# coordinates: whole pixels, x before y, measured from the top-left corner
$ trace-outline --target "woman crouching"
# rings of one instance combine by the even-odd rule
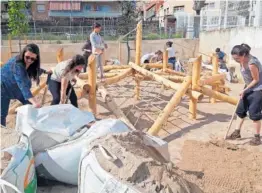
[[[84,57],[80,55],[76,55],[71,59],[58,63],[54,69],[48,84],[49,89],[53,97],[53,99],[51,105],[61,104],[65,104],[67,95],[68,94],[70,89],[71,89],[70,95],[69,98],[73,106],[78,107],[77,101],[77,97],[73,87],[72,86],[70,82],[76,82],[76,81],[75,77],[79,75],[85,64],[85,59]]]

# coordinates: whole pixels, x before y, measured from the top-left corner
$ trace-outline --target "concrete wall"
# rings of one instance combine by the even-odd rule
[[[205,53],[209,54],[215,51],[216,48],[219,47],[229,56],[229,63],[233,65],[236,64],[232,59],[230,54],[231,50],[235,45],[243,43],[246,43],[251,46],[251,54],[259,58],[262,63],[262,37],[261,39],[262,31],[262,26],[261,28],[249,27],[245,27],[243,28],[235,28],[224,30],[220,30],[205,32],[201,32],[200,34],[199,51]],[[207,57],[203,56],[204,59],[207,59]]]
[[[64,49],[65,59],[69,58],[76,54],[82,54],[81,50],[83,43],[75,44],[38,44],[40,48],[41,56],[41,61],[44,63],[56,63],[56,53],[59,48],[63,47]],[[174,45],[177,52],[177,58],[184,59],[196,56],[198,51],[199,42],[198,40],[180,39],[173,39]],[[163,50],[165,44],[167,40],[143,40],[142,45],[142,55],[147,53],[152,52],[159,50]],[[119,47],[118,43],[114,41],[109,41],[111,42],[107,42],[109,48],[106,52],[106,58],[118,58],[119,52]],[[8,50],[7,41],[3,41],[3,45],[1,49],[1,61],[6,62],[8,59]],[[123,62],[127,62],[127,51],[126,44],[121,44],[121,57]],[[12,41],[13,48],[12,46],[13,51],[17,51],[19,50],[17,41]],[[135,52],[133,49],[131,52],[131,58],[133,62],[135,57]],[[130,48],[135,48],[133,40],[130,44]]]

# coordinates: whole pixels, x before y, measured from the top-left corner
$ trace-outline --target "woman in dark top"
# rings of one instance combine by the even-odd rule
[[[239,63],[241,68],[241,73],[245,82],[245,87],[240,93],[240,101],[236,111],[238,117],[236,130],[229,136],[229,139],[234,139],[241,138],[240,132],[244,119],[247,115],[247,112],[249,112],[249,118],[254,122],[255,133],[254,138],[250,141],[250,145],[261,145],[260,132],[261,128],[262,110],[262,66],[259,60],[255,57],[250,54],[251,47],[246,44],[240,44],[242,45],[237,45],[232,48],[231,54],[235,61]]]
[[[88,61],[88,59],[92,52],[92,48],[91,41],[88,39],[90,38],[88,38],[85,44],[82,48],[83,53],[84,51],[83,55],[85,59],[84,73],[85,72],[86,72]]]
[[[32,94],[30,90],[32,85],[31,81],[32,79],[39,84],[39,77],[40,73],[45,71],[40,69],[40,56],[39,47],[35,44],[28,44],[22,51],[19,55],[8,60],[6,64],[1,67],[1,125],[6,125],[6,118],[8,114],[9,105],[11,99],[19,100],[23,104],[31,104],[38,109],[41,105]]]

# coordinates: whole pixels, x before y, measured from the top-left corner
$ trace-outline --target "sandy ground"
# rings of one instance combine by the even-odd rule
[[[206,193],[216,192],[217,193],[225,193],[232,192],[236,193],[249,192],[262,193],[262,189],[257,182],[261,182],[262,171],[261,158],[262,146],[254,147],[249,146],[248,142],[253,135],[252,126],[252,122],[247,119],[244,125],[242,135],[243,139],[233,142],[229,142],[236,144],[238,148],[243,148],[247,151],[241,150],[233,151],[223,147],[219,147],[210,145],[209,140],[222,139],[225,133],[235,106],[222,102],[218,102],[214,104],[209,104],[209,98],[205,97],[198,105],[198,111],[197,120],[190,120],[188,109],[188,97],[183,97],[179,106],[174,109],[163,129],[159,132],[159,136],[168,142],[171,159],[177,167],[188,172],[187,178],[200,185]],[[124,112],[136,128],[145,131],[153,124],[160,112],[165,106],[172,96],[174,90],[165,90],[158,83],[152,82],[143,82],[141,86],[141,98],[139,102],[134,99],[134,82],[130,77],[118,83],[107,87],[111,94],[115,99],[118,105]],[[62,193],[77,192],[77,188],[69,186],[60,185],[46,188],[39,188],[38,192]],[[98,100],[98,111],[101,118],[110,116],[114,117],[107,108],[105,104]],[[231,95],[237,96],[243,85],[237,84],[229,85],[232,89]],[[86,97],[79,101],[80,109],[88,109],[88,101]],[[15,123],[15,115],[10,115],[7,121],[9,128],[13,128]],[[245,183],[253,185],[252,189],[241,189]],[[220,186],[225,188],[217,191],[211,191],[212,187],[216,188]],[[199,171],[204,179],[194,178],[195,173],[199,175]],[[51,98],[50,95],[46,101],[46,105],[50,104]],[[235,126],[235,121],[231,129],[233,130]]]

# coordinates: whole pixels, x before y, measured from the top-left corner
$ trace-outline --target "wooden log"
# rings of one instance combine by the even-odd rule
[[[133,125],[125,115],[122,110],[118,107],[113,98],[107,91],[105,87],[101,86],[100,88],[99,86],[98,92],[101,93],[102,98],[107,105],[110,110],[112,111],[115,116],[126,124],[130,129],[135,130],[137,129],[133,126]]]
[[[177,82],[182,83],[185,79],[185,77],[184,77],[173,75],[169,76],[171,75],[162,75],[162,77],[163,77],[174,82]]]
[[[189,111],[190,115],[189,116],[190,119],[196,119],[197,115],[197,98],[196,100],[193,96],[193,93],[190,91],[189,91],[191,95],[189,102]]]
[[[187,75],[185,73],[172,70],[173,69],[166,69],[164,72],[171,74],[185,77]]]
[[[107,78],[115,77],[116,76],[120,74],[121,73],[113,72],[107,72],[109,73],[104,73],[104,77]],[[88,79],[88,72],[86,73],[80,73],[78,77],[81,79],[86,80]]]
[[[88,94],[89,103],[89,107],[91,111],[95,116],[97,112],[96,103],[96,82],[97,76],[96,69],[96,60],[94,55],[90,55],[93,56],[89,59],[88,60],[88,77],[88,83],[90,87],[89,96]]]
[[[149,134],[153,135],[157,135],[157,134],[160,130],[163,124],[168,118],[174,109],[180,102],[182,97],[187,91],[192,82],[192,78],[191,77],[187,77],[185,81],[182,84],[175,94],[173,96],[164,109],[160,114],[157,119],[149,130]]]
[[[44,88],[45,88],[46,84],[46,82],[43,82],[39,84],[39,86],[31,90],[32,95],[35,96]],[[16,108],[22,105],[19,101],[18,101],[14,103],[9,110],[9,112],[7,113],[12,114],[16,112]]]
[[[142,21],[141,21],[137,24],[136,37],[136,52],[135,61],[136,65],[139,65],[140,67],[141,63],[140,64],[141,57],[141,49],[142,45],[141,47],[142,43]]]
[[[168,52],[166,49],[163,53],[163,70],[164,72],[167,68],[168,64]]]
[[[146,63],[148,64],[144,64],[143,67],[144,68],[150,70],[152,68],[162,69],[163,68],[163,64],[161,63]],[[172,66],[169,64],[167,64],[167,68],[172,69]]]
[[[135,79],[136,86],[135,87],[135,99],[138,100],[140,99],[140,82],[142,82],[138,79]]]
[[[106,85],[113,84],[120,81],[121,80],[127,77],[132,74],[132,69],[130,69],[132,68],[128,69],[124,72],[123,73],[111,78],[106,78],[104,82],[102,83],[99,84],[101,85]]]
[[[218,74],[219,63],[218,56],[215,54],[213,54],[212,59],[212,66],[213,64],[212,74],[213,76],[217,74]],[[217,85],[213,85],[215,86],[212,86],[212,90],[216,91],[218,90],[218,86]],[[212,103],[216,103],[216,99],[215,98],[211,98],[210,101]]]
[[[209,97],[214,98],[221,101],[226,102],[233,105],[236,105],[238,101],[238,99],[234,97],[223,94],[217,91],[213,91],[212,89],[207,88],[204,86],[199,88],[198,87],[198,91]]]
[[[131,67],[128,65],[106,65],[108,66],[104,66],[104,72],[107,72],[111,70],[126,69]]]
[[[198,85],[199,80],[200,80],[201,64],[202,60],[202,56],[200,56],[193,62],[192,77],[192,90],[196,90],[199,86]]]
[[[64,59],[64,52],[63,48],[60,48],[57,52],[56,57],[57,55],[57,61],[58,63],[63,61]]]
[[[161,76],[147,70],[131,62],[128,64],[135,70],[140,73],[145,77],[144,79],[150,80],[154,80],[162,84],[168,88],[173,88],[171,89],[178,90],[180,88],[181,84],[172,82],[172,81],[165,78]],[[201,99],[202,94],[197,92],[199,91],[191,91],[195,94],[192,96],[198,96],[199,99]],[[187,94],[188,93],[185,93],[189,96],[191,96]]]
[[[199,86],[208,85],[212,84],[213,83],[220,83],[220,80],[224,80],[226,78],[226,74],[216,74],[212,76],[204,79],[200,79],[198,83]]]

